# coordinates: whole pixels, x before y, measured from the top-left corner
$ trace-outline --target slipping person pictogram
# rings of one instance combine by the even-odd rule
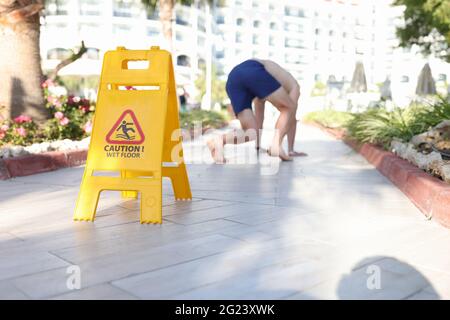
[[[127,121],[123,120],[120,125],[116,130],[116,132],[120,130],[122,130],[123,134],[119,133],[116,134],[116,138],[120,138],[128,140],[134,140],[135,138],[135,136],[131,136],[127,133],[130,131],[133,133],[135,133],[135,132],[134,128],[127,126],[134,126],[134,123],[128,123]]]
[[[109,132],[106,137],[106,141],[111,144],[132,144],[136,145],[144,143],[145,138],[139,122],[137,118],[132,109],[126,109],[121,115],[111,128]]]

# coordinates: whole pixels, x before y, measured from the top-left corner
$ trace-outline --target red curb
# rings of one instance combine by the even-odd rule
[[[316,123],[311,124],[320,129],[341,140],[365,157],[367,161],[376,167],[378,171],[384,175],[406,195],[421,211],[425,216],[434,218],[445,227],[450,228],[450,185],[429,174],[405,160],[400,158],[393,153],[382,149],[380,147],[367,143],[361,144],[345,136],[345,130],[333,129],[326,128]]]
[[[10,178],[9,172],[8,171],[3,161],[0,160],[0,180],[5,180]]]
[[[44,172],[54,170],[55,167],[52,160],[52,154],[37,154],[30,156],[21,156],[21,157],[5,159],[4,162],[11,177],[24,176],[36,173]]]
[[[450,192],[449,190],[445,190],[440,193],[435,199],[435,200],[432,205],[431,210],[433,217],[434,218],[438,220],[441,224],[448,228],[450,228],[450,216],[449,212],[450,204]]]
[[[72,150],[64,152],[57,152],[57,151],[38,154],[27,155],[19,157],[0,160],[0,180],[3,180],[11,178],[24,176],[56,170],[56,169],[81,165],[85,163],[87,154],[87,150],[83,149],[84,150]]]
[[[87,149],[82,149],[84,150],[75,150],[67,153],[67,159],[68,167],[78,166],[82,165],[86,162],[87,156]]]

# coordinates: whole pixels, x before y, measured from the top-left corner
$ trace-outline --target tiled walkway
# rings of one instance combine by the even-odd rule
[[[207,152],[198,154],[204,144],[201,140],[185,146],[187,158],[192,164],[188,168],[194,198],[192,202],[173,202],[169,184],[164,185],[164,225],[139,225],[138,201],[122,201],[117,193],[104,193],[95,223],[73,222],[72,215],[83,168],[73,168],[0,182],[0,298],[76,298],[146,299],[151,298],[202,298],[297,299],[376,298],[413,299],[417,298],[450,299],[450,231],[431,221],[427,221],[402,193],[362,158],[342,143],[314,128],[304,127],[299,135],[298,148],[309,153],[309,157],[281,164],[263,155],[257,159],[251,146],[240,146],[235,157],[232,148],[226,148],[231,162],[241,162],[244,154],[248,154],[247,164],[216,165],[200,163]],[[67,285],[72,265],[80,266],[81,274],[81,290],[70,290]]]

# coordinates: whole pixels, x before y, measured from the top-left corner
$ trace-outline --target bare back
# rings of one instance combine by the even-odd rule
[[[276,63],[270,60],[253,59],[263,64],[266,70],[281,84],[284,89],[288,92],[292,91],[298,84],[295,78],[288,72]]]

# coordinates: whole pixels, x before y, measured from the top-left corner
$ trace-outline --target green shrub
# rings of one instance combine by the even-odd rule
[[[450,103],[441,98],[439,101],[433,104],[425,105],[413,104],[406,108],[394,108],[391,112],[382,106],[369,109],[361,113],[354,114],[351,120],[347,122],[346,127],[350,136],[361,142],[368,142],[388,147],[393,139],[397,138],[407,142],[415,135],[426,131],[431,127],[436,125],[444,120],[450,119]]]
[[[311,122],[316,122],[326,127],[333,128],[337,128],[342,127],[352,118],[352,114],[345,112],[337,111],[330,109],[325,109],[327,110],[316,111],[308,113],[304,117],[304,121]]]
[[[227,120],[226,116],[219,112],[214,111],[210,111],[199,109],[195,109],[193,110],[180,112],[180,125],[182,128],[189,129],[193,128],[196,123],[201,123],[203,128],[219,128],[226,124]]]

